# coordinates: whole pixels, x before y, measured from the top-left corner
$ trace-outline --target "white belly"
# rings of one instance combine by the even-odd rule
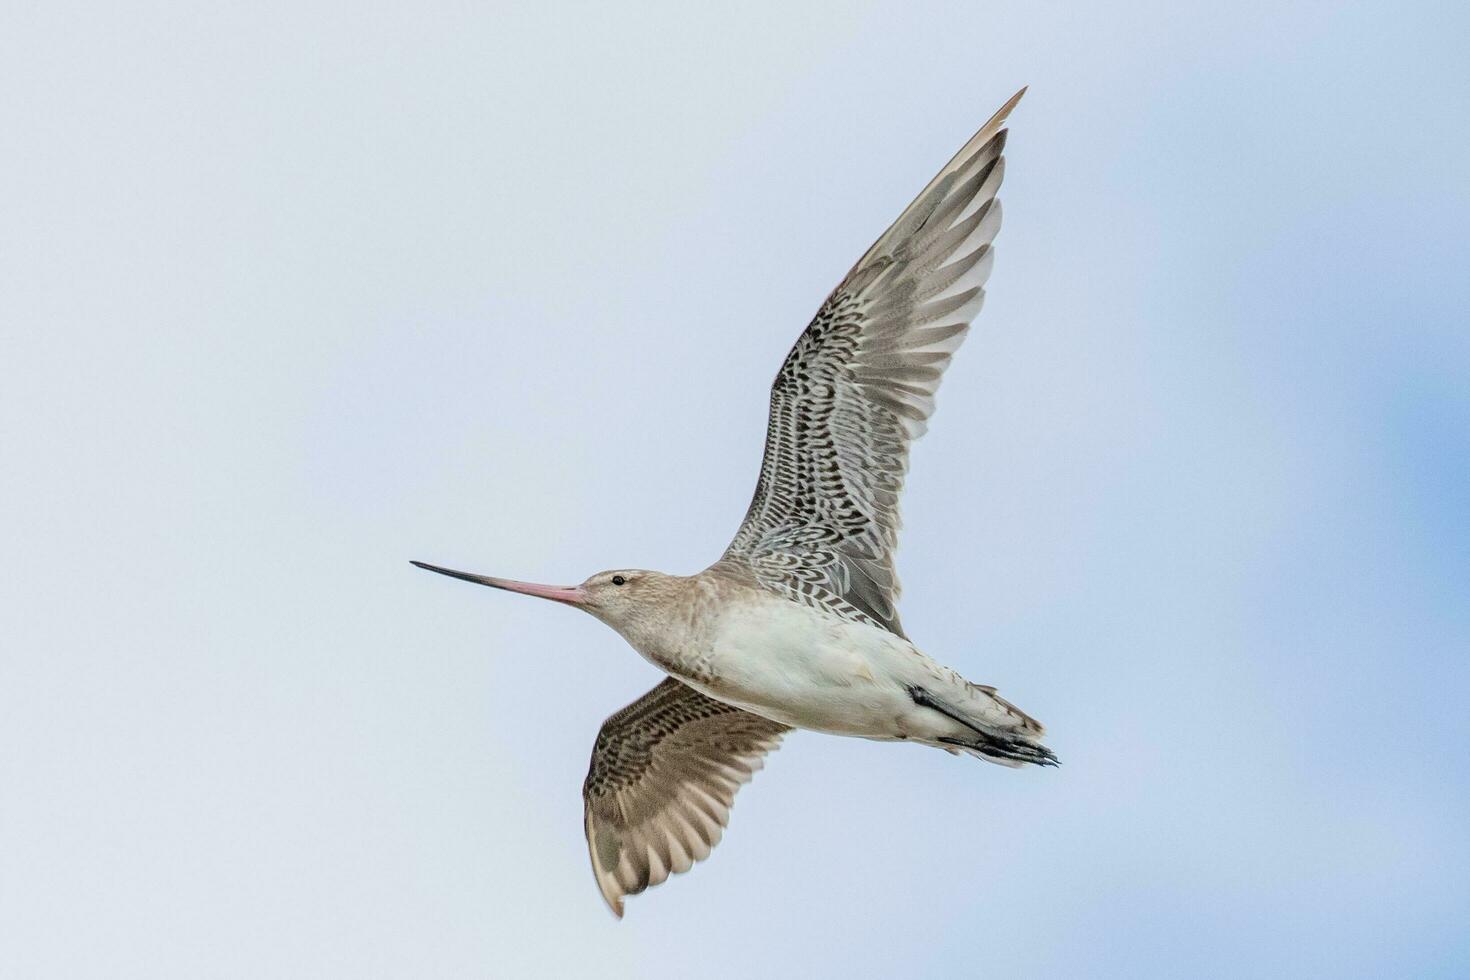
[[[697,670],[684,679],[705,693],[786,724],[829,733],[886,739],[907,737],[914,706],[907,687],[942,670],[907,641],[883,629],[849,621],[774,595],[764,600],[734,604],[721,614]]]

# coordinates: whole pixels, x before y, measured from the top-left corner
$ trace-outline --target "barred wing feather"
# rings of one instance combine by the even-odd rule
[[[991,244],[1001,225],[1001,207],[996,195],[1004,174],[1005,119],[1025,92],[1012,97],[958,153],[863,256],[824,303],[788,355],[773,384],[763,466],[750,509],[721,563],[743,565],[760,584],[796,600],[903,634],[896,606],[901,588],[893,565],[900,521],[898,501],[907,474],[909,445],[924,433],[942,375],[981,306],[993,256]]]
[[[639,893],[706,858],[722,837],[737,790],[763,766],[764,755],[777,748],[788,727],[700,694],[672,677],[606,720],[598,735],[584,787],[585,830],[595,877],[605,900],[618,918],[623,914],[624,896]]]

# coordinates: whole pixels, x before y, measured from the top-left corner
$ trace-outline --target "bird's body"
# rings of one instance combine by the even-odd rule
[[[886,741],[912,741],[1010,766],[1057,763],[1040,741],[1042,726],[984,686],[971,683],[918,650],[905,635],[897,614],[899,587],[893,561],[909,447],[925,430],[941,378],[982,303],[1001,215],[997,193],[1004,174],[1005,120],[1025,90],[1015,96],[966,144],[852,268],[792,347],[772,386],[764,461],[751,506],[729,549],[707,570],[688,577],[638,570],[602,572],[573,587],[542,586],[415,564],[468,581],[555,600],[585,610],[610,626],[669,678],[603,723],[584,786],[586,834],[596,880],[610,907],[621,916],[623,900],[706,857],[721,837],[735,793],[791,728]]]
[[[911,740],[953,749],[975,739],[974,729],[914,701],[911,691],[921,689],[953,706],[976,724],[1002,736],[1040,732],[1040,726],[994,695],[992,688],[975,685],[928,657],[903,636],[859,620],[843,618],[819,607],[794,602],[718,565],[690,577],[659,576],[644,615],[617,630],[649,662],[703,694],[794,728],[886,741]]]

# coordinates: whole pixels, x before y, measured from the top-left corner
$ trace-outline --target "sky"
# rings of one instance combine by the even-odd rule
[[[1178,977],[1458,977],[1470,974],[1470,539],[1469,12],[1453,3],[641,5],[10,3],[0,15],[0,877],[0,974],[19,977]],[[618,566],[692,573],[716,558],[739,523],[757,474],[769,382],[787,348],[850,264],[995,108],[1023,84],[1031,88],[1011,119],[1004,214],[987,306],[949,373],[928,435],[914,448],[900,555],[905,627],[918,646],[1046,722],[1061,769],[1012,771],[920,748],[795,733],[741,797],[712,860],[607,914],[587,866],[579,787],[600,721],[656,683],[657,672],[590,616],[417,572],[409,559],[555,583]]]

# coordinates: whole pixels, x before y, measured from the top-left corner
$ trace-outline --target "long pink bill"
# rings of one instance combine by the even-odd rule
[[[580,587],[559,587],[484,576],[440,567],[417,561],[410,561],[416,567],[458,579],[494,588],[547,599],[573,605],[582,605],[586,600],[586,592]]]

